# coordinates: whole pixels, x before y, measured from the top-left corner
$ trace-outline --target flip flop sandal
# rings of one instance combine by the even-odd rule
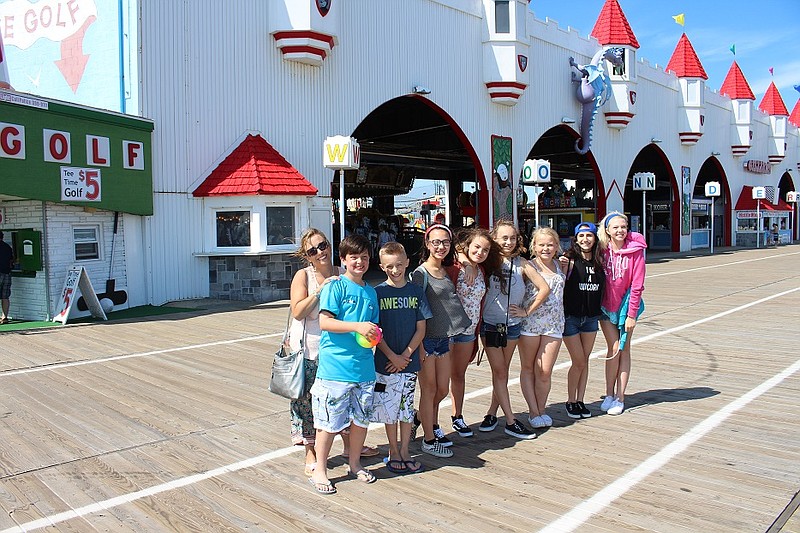
[[[364,446],[362,449],[360,456],[363,457],[372,457],[377,455],[381,452],[378,448],[374,447]],[[349,458],[349,452],[347,453],[342,452],[341,456],[346,459]]]
[[[331,495],[336,493],[337,491],[336,489],[330,481],[324,482],[316,482],[313,478],[309,478],[309,482],[313,485],[316,491],[317,492],[322,495]]]
[[[305,467],[304,472],[307,477],[311,477],[316,467],[316,462],[312,463],[309,463],[305,464]]]
[[[369,484],[373,483],[378,480],[372,473],[364,469],[362,469],[357,472],[353,473],[352,471],[348,471],[348,475],[362,482]]]
[[[406,472],[412,474],[421,472],[424,468],[424,465],[415,461],[411,460],[412,461],[403,461],[406,467]],[[416,469],[413,467],[419,465]]]
[[[408,468],[405,462],[400,460],[390,460],[385,462],[387,469],[391,472],[397,474],[405,474],[409,472]]]

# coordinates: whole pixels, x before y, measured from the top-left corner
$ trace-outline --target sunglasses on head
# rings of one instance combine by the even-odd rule
[[[306,250],[306,256],[312,257],[316,255],[318,251],[321,252],[327,249],[329,244],[327,241],[323,241],[316,246],[312,246]]]

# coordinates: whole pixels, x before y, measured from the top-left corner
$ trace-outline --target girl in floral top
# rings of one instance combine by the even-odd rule
[[[551,377],[561,344],[564,325],[563,291],[566,277],[561,269],[557,258],[561,251],[558,232],[549,227],[539,227],[532,235],[531,246],[533,258],[530,263],[547,283],[550,289],[549,295],[542,305],[523,319],[519,348],[521,365],[520,378],[521,389],[529,407],[529,421],[534,429],[552,426],[552,418],[544,412],[551,387]],[[534,285],[528,284],[525,301],[533,301],[538,291]]]
[[[485,228],[463,229],[457,236],[456,249],[460,261],[447,270],[455,284],[456,293],[471,323],[470,329],[467,333],[453,337],[452,341],[451,356],[452,364],[450,386],[453,412],[452,419],[453,429],[463,437],[471,437],[473,433],[469,426],[464,422],[462,413],[465,390],[465,374],[469,364],[477,352],[477,330],[481,317],[483,299],[486,292],[486,275],[499,273],[503,258],[500,249]]]

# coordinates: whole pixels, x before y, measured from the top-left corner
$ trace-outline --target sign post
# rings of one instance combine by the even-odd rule
[[[633,174],[633,190],[642,191],[642,234],[647,241],[646,230],[646,192],[649,190],[654,191],[656,188],[656,175],[652,172],[638,172]]]
[[[340,183],[339,213],[340,225],[340,230],[339,235],[340,241],[344,239],[346,206],[345,197],[345,183],[343,170],[355,170],[359,168],[360,164],[360,146],[354,138],[339,135],[325,138],[323,149],[323,167],[336,170]]]
[[[523,184],[534,184],[535,223],[534,228],[539,228],[539,195],[543,192],[543,188],[537,185],[551,182],[551,174],[550,161],[539,159],[529,160],[524,162],[522,170],[522,180]]]
[[[752,198],[757,200],[757,204],[756,219],[757,219],[756,226],[757,231],[756,232],[756,248],[760,248],[760,244],[762,229],[760,210],[760,203],[761,199],[766,199],[766,187],[752,187]]]
[[[798,216],[797,211],[798,195],[797,191],[791,191],[787,193],[787,203],[793,204],[793,220],[791,220],[792,226],[792,240],[800,239],[800,232],[798,232],[798,226],[797,222]]]
[[[705,185],[705,193],[706,197],[710,197],[712,199],[711,203],[710,226],[710,252],[713,256],[714,250],[714,241],[715,237],[714,226],[714,209],[716,198],[721,195],[721,188],[719,182],[707,182]]]

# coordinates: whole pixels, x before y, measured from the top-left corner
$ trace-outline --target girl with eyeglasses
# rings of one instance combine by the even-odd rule
[[[308,265],[294,274],[290,290],[290,305],[292,317],[289,339],[291,351],[299,350],[301,339],[305,350],[305,387],[304,394],[300,399],[290,401],[291,421],[291,437],[293,445],[301,445],[305,447],[305,475],[310,478],[316,465],[315,444],[315,430],[311,407],[311,399],[310,390],[315,381],[321,331],[319,321],[319,296],[323,286],[337,278],[343,272],[332,264],[332,248],[330,242],[320,230],[310,227],[300,238],[300,246],[294,255]],[[342,433],[344,447],[343,456],[349,456],[349,435]],[[366,447],[362,451],[362,456],[377,455],[378,449]]]
[[[417,415],[414,422],[415,429],[422,425],[424,435],[420,450],[436,457],[450,457],[454,454],[449,448],[452,444],[438,424],[439,403],[448,395],[452,368],[450,354],[451,337],[469,332],[471,323],[456,293],[456,289],[445,268],[453,263],[454,249],[452,232],[446,225],[434,224],[425,231],[422,253],[422,263],[412,274],[412,282],[423,287],[433,316],[426,322],[426,336],[423,342],[423,356],[418,378],[420,396]]]

